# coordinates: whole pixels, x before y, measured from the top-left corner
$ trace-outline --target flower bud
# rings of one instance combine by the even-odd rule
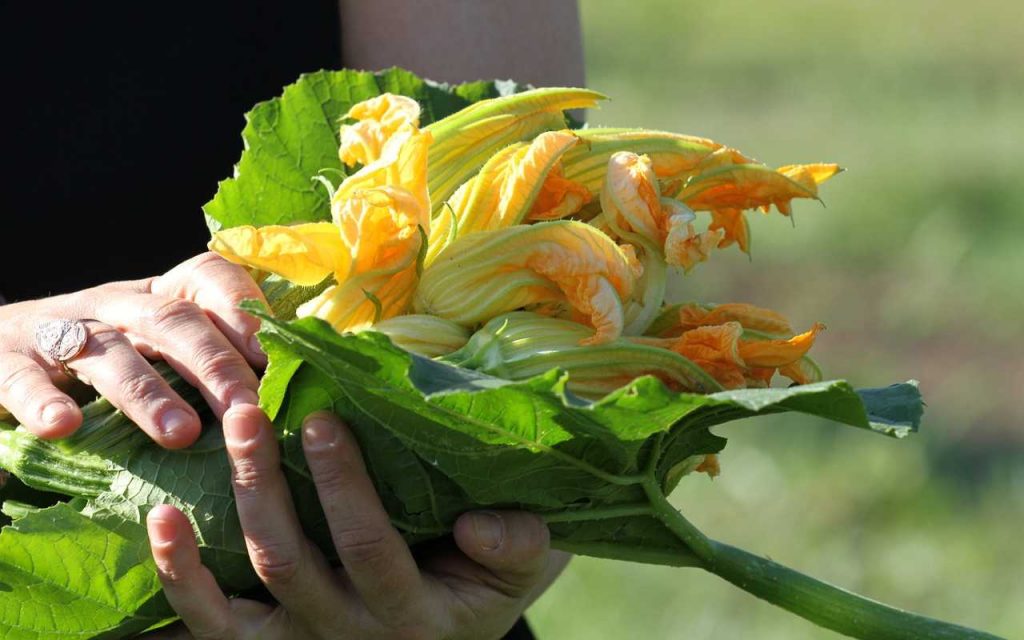
[[[435,316],[419,314],[412,314],[393,317],[374,324],[370,329],[387,335],[396,346],[416,354],[432,358],[452,353],[466,344],[470,336],[470,332],[462,326]]]
[[[622,338],[600,344],[580,346],[595,333],[592,328],[565,319],[551,318],[528,312],[513,312],[494,318],[473,335],[463,348],[443,358],[447,362],[511,380],[525,379],[559,367],[569,373],[567,389],[580,396],[592,399],[599,398],[641,376],[652,374],[672,390],[707,393],[719,390],[720,386],[694,363],[671,351],[641,344]]]

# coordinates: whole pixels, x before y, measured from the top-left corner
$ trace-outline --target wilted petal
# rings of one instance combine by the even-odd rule
[[[717,305],[702,305],[694,303],[689,303],[678,307],[679,323],[683,330],[704,326],[721,324],[732,321],[739,322],[744,329],[760,331],[771,334],[791,334],[792,330],[788,320],[780,314],[772,310],[743,303],[729,303]]]
[[[787,339],[751,340],[741,340],[739,347],[739,353],[742,359],[751,367],[768,367],[777,368],[792,364],[805,356],[814,343],[816,336],[825,328],[823,324],[817,322],[809,331]]]
[[[724,238],[719,242],[718,248],[725,248],[736,242],[742,251],[749,253],[750,243],[750,235],[748,223],[743,212],[738,209],[718,209],[711,211],[712,221],[707,229],[712,231],[721,230]]]
[[[464,236],[446,248],[424,272],[416,296],[417,309],[469,326],[485,321],[501,313],[548,302],[564,302],[596,329],[595,335],[584,340],[589,344],[604,343],[620,334],[624,323],[622,301],[629,298],[635,283],[635,263],[609,237],[589,225],[568,221],[555,221],[482,232]]]
[[[260,227],[245,226],[226,229],[216,233],[208,244],[209,248],[231,262],[271,272],[299,285],[308,286],[317,284],[333,273],[347,273],[350,263],[348,248],[343,241],[337,227],[333,223],[324,222],[285,226],[276,225]]]
[[[591,201],[593,197],[588,189],[581,184],[565,178],[560,165],[555,165],[548,174],[536,199],[526,219],[530,221],[539,221],[561,219],[577,213],[580,209]]]
[[[728,165],[704,172],[691,179],[678,197],[694,210],[748,209],[774,205],[783,213],[788,213],[790,201],[794,198],[817,198],[817,186],[802,184],[779,172],[762,165],[748,164],[744,165]]]
[[[821,370],[813,360],[806,356],[778,369],[780,374],[799,384],[807,384],[820,381],[823,379]]]
[[[343,163],[350,166],[357,163],[365,165],[375,161],[380,158],[385,143],[405,124],[419,125],[420,105],[411,98],[390,93],[386,93],[374,98],[360,102],[353,106],[346,115],[345,119],[355,119],[356,123],[343,125],[340,129],[340,140],[339,157]]]
[[[719,246],[724,235],[722,230],[708,230],[697,234],[691,223],[684,226],[675,226],[666,241],[665,251],[670,264],[683,267],[684,271],[688,272],[698,264],[707,260],[713,250]]]
[[[721,325],[701,327],[684,332],[672,345],[672,350],[697,364],[727,389],[744,388],[746,381],[744,374],[746,367],[739,351],[740,340],[743,330],[739,322],[728,322]]]

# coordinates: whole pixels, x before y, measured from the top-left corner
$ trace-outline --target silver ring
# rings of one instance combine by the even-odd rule
[[[88,338],[88,332],[85,324],[80,320],[61,319],[41,323],[36,327],[35,336],[36,345],[40,352],[48,356],[59,365],[65,374],[71,377],[76,377],[67,364],[81,353],[85,346]]]

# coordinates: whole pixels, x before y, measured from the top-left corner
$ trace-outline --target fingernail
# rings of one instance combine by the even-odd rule
[[[322,418],[316,417],[311,417],[304,422],[302,431],[303,441],[306,448],[312,451],[319,451],[333,446],[337,439],[338,434],[336,426],[330,422]]]
[[[174,408],[165,412],[161,417],[159,421],[160,428],[165,437],[173,439],[178,439],[184,434],[191,431],[195,421],[194,417],[188,412],[182,409]]]
[[[43,410],[41,415],[44,422],[49,426],[53,426],[59,423],[66,412],[72,408],[65,402],[61,401],[55,401],[46,405]]]
[[[504,522],[500,514],[488,511],[483,511],[472,514],[472,523],[474,531],[482,549],[492,551],[500,547],[503,541],[505,533],[505,527]]]
[[[177,529],[171,521],[157,518],[150,518],[147,522],[148,533],[151,540],[154,544],[162,545],[166,545],[174,541],[177,535]]]
[[[257,393],[251,389],[247,388],[242,388],[235,391],[231,396],[229,400],[228,406],[232,407],[240,405],[258,405],[259,399]]]
[[[262,425],[259,420],[241,416],[228,418],[226,415],[223,425],[225,441],[229,445],[233,447],[237,447],[245,445],[255,440],[261,433]]]

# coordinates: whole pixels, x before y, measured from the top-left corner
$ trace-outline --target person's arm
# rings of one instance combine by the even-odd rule
[[[584,86],[584,68],[580,25],[576,0],[372,0],[339,0],[341,24],[342,61],[345,67],[372,70],[399,66],[436,81],[459,82],[481,79],[508,78],[538,86]]]

